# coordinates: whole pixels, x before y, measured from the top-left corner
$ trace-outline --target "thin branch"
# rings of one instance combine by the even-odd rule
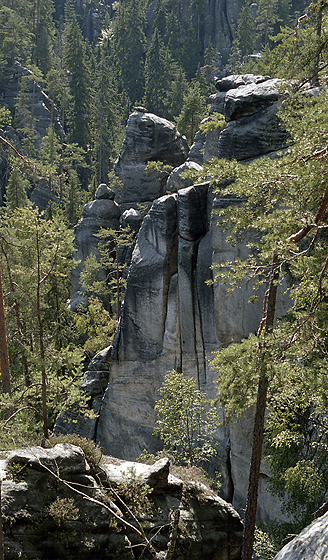
[[[321,219],[326,209],[328,202],[328,189],[327,189],[318,211],[314,220],[314,223],[302,228],[296,233],[290,236],[287,240],[288,241],[293,243],[297,243],[303,239],[318,223]]]
[[[17,151],[17,150],[11,143],[1,136],[0,137],[0,142],[4,143],[6,145],[14,151],[19,158],[21,158],[24,162],[25,163],[35,168],[35,166],[30,160],[26,158],[21,154]]]
[[[16,411],[6,420],[4,424],[2,424],[1,429],[6,428],[6,426],[17,414],[26,409],[28,409],[33,410],[36,414],[42,418],[42,416],[35,407],[28,405],[30,406],[26,406],[22,407]]]

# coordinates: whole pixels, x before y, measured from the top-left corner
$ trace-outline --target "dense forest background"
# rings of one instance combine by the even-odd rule
[[[254,72],[292,80],[293,90],[301,89],[306,83],[316,86],[326,83],[327,54],[326,23],[327,2],[321,0],[308,6],[303,0],[258,0],[257,4],[244,0],[239,3],[235,23],[224,37],[209,19],[209,3],[204,0],[141,0],[65,2],[48,0],[3,0],[0,9],[0,84],[6,83],[17,69],[17,62],[29,71],[22,73],[17,94],[12,103],[0,104],[0,164],[3,193],[0,230],[0,260],[5,308],[0,310],[6,321],[9,362],[1,355],[1,446],[18,445],[47,438],[57,415],[68,395],[89,413],[78,388],[87,362],[100,350],[109,345],[116,325],[115,309],[119,286],[103,285],[100,264],[90,259],[80,281],[89,298],[75,315],[68,309],[74,226],[80,218],[83,204],[92,199],[99,183],[116,181],[112,171],[123,139],[126,120],[136,104],[176,123],[191,145],[196,126],[207,116],[208,95],[214,92],[213,78],[232,73]],[[327,400],[326,386],[327,352],[326,281],[327,261],[326,218],[327,96],[321,95],[320,103],[292,100],[283,118],[295,146],[277,166],[272,161],[249,167],[246,174],[234,163],[216,163],[204,168],[204,176],[235,184],[235,194],[247,202],[235,216],[228,209],[226,219],[236,234],[256,226],[263,234],[264,242],[256,248],[263,267],[241,263],[232,270],[235,280],[257,270],[263,284],[272,272],[272,255],[278,255],[278,265],[293,286],[295,306],[267,345],[265,359],[275,368],[271,419],[267,428],[267,446],[272,456],[274,491],[284,499],[287,484],[291,496],[286,509],[299,512],[297,530],[310,520],[313,511],[323,503],[327,490]],[[222,355],[216,367],[226,372],[227,386],[220,387],[223,405],[243,409],[254,402],[259,362],[250,358],[259,347],[258,340],[253,337]],[[40,141],[33,101],[38,86],[47,93],[51,120],[45,135]],[[44,214],[30,204],[30,194],[40,181],[52,200]],[[104,245],[103,255],[105,271],[115,268],[115,254]],[[103,235],[116,244],[125,242],[113,231]],[[295,248],[293,233],[303,229],[302,243]],[[241,368],[245,374],[244,390],[235,383]]]
[[[151,112],[177,122],[181,133],[188,133],[188,120],[192,111],[206,117],[207,96],[211,91],[213,74],[226,71],[227,63],[233,70],[238,58],[246,58],[274,44],[274,36],[286,25],[294,27],[305,6],[305,1],[275,0],[265,2],[261,0],[256,4],[245,1],[238,4],[233,15],[235,22],[224,37],[224,24],[220,30],[208,3],[203,0],[160,0],[156,2],[127,0],[120,2],[104,1],[64,2],[48,0],[21,2],[4,1],[0,10],[0,70],[2,78],[16,60],[33,72],[29,79],[37,81],[55,105],[65,133],[65,142],[78,146],[75,164],[78,172],[77,183],[85,188],[107,180],[118,153],[127,117],[136,104],[143,105]],[[10,118],[18,133],[18,139],[26,154],[33,156],[36,148],[33,142],[33,115],[28,114],[24,100],[24,84],[21,84],[19,99],[15,107],[10,107]],[[54,165],[58,163],[61,139],[51,138],[52,128],[38,158]],[[52,184],[55,194],[63,194],[67,199],[67,191],[62,193],[57,185]]]

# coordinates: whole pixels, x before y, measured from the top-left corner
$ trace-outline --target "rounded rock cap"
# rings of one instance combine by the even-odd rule
[[[105,183],[101,183],[98,187],[95,194],[95,198],[98,199],[108,199],[112,200],[115,198],[115,194],[113,190],[108,187]]]

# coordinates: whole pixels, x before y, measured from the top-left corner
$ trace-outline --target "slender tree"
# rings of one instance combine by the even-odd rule
[[[65,36],[65,67],[69,74],[69,81],[70,99],[68,111],[68,118],[69,140],[86,150],[90,142],[90,120],[91,86],[91,72],[86,50],[86,46],[79,26],[75,15],[73,14],[66,25]]]
[[[1,263],[1,258],[0,260],[0,367],[2,390],[6,393],[11,394],[11,381],[8,350],[7,339],[6,323],[5,316],[4,303],[2,282]]]

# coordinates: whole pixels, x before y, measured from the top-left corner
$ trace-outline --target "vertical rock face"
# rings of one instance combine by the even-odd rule
[[[115,193],[104,184],[101,184],[98,188],[95,195],[95,200],[85,205],[82,212],[82,218],[74,228],[75,238],[74,242],[75,250],[74,257],[78,263],[72,272],[71,281],[71,287],[70,308],[74,310],[83,300],[83,294],[81,293],[80,276],[87,257],[94,255],[100,257],[98,249],[99,239],[95,236],[101,228],[111,228],[118,231],[121,212],[119,205],[114,201]]]
[[[25,68],[16,61],[13,66],[7,73],[5,77],[0,84],[0,93],[1,105],[12,110],[17,101],[17,97],[19,93],[23,94],[26,105],[30,113],[32,121],[32,125],[36,135],[36,146],[39,150],[43,138],[46,134],[51,121],[51,108],[52,102],[35,81],[32,72]],[[58,116],[55,106],[53,109],[53,121],[56,132],[60,137],[63,131]],[[22,122],[18,126],[26,126],[26,123]]]
[[[154,405],[158,397],[158,391],[168,371],[178,368],[198,381],[198,385],[211,399],[216,397],[215,379],[217,374],[208,367],[214,352],[233,341],[237,341],[257,330],[262,311],[261,297],[255,304],[248,303],[253,287],[246,282],[229,296],[225,286],[220,283],[211,284],[213,265],[247,255],[247,240],[233,247],[226,242],[226,234],[213,211],[228,203],[239,202],[221,198],[219,193],[214,195],[208,183],[176,187],[172,178],[170,189],[178,191],[160,197],[155,200],[139,231],[130,266],[124,303],[112,350],[109,381],[102,403],[95,436],[107,454],[133,460],[146,448],[151,453],[159,449],[159,442],[152,434],[155,422]],[[129,177],[123,199],[130,191],[136,199],[138,192],[143,196],[144,183],[140,178],[138,164],[171,152],[170,144],[179,155],[174,157],[177,164],[184,153],[183,142],[172,126],[165,128],[165,134],[157,135],[156,150],[150,141],[164,126],[163,121],[154,116],[137,111],[131,117],[117,167],[124,182],[126,165],[136,167],[135,184]],[[216,107],[220,106],[237,126],[245,119],[256,120],[258,115],[272,110],[275,115],[280,96],[278,86],[264,77],[232,76],[219,85],[224,90]],[[249,420],[246,424],[229,430],[223,426],[216,432],[221,447],[215,470],[221,470],[223,481],[223,495],[243,510],[245,499],[245,474],[249,457]],[[264,483],[268,472],[263,464],[260,497],[262,520],[268,521],[276,516],[279,506],[267,492]],[[243,144],[242,159],[254,156],[254,143]],[[279,297],[278,314],[283,313],[287,299],[282,288]],[[260,153],[267,153],[269,145],[276,150],[277,143],[272,144],[268,138]],[[217,139],[216,150],[226,142],[224,130]],[[209,139],[205,135],[203,147]],[[233,147],[233,141],[224,145]],[[211,137],[212,149],[215,143]]]

